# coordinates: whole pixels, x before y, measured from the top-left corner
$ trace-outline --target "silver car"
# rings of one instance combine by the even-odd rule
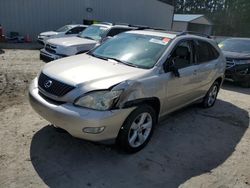
[[[30,104],[35,111],[58,128],[62,128],[75,137],[98,142],[113,140],[124,150],[128,152],[137,152],[147,144],[160,117],[197,101],[201,101],[202,106],[207,108],[213,106],[224,78],[225,66],[225,59],[214,41],[208,38],[185,33],[173,33],[149,29],[126,32],[118,35],[87,53],[57,60],[45,65],[38,77],[34,79],[29,89]]]

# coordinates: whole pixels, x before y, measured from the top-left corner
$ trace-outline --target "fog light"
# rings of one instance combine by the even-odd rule
[[[86,133],[96,134],[100,133],[104,131],[105,127],[85,127],[87,128],[83,128],[82,131]]]

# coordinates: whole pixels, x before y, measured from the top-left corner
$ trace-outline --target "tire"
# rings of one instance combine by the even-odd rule
[[[147,105],[142,105],[137,108],[128,116],[120,130],[120,131],[117,138],[117,144],[119,148],[128,153],[134,153],[139,151],[145,147],[149,141],[152,136],[157,120],[155,111],[151,106]]]
[[[216,80],[216,82],[214,82],[212,86],[210,88],[203,100],[201,104],[203,108],[209,108],[213,107],[217,99],[217,97],[220,87],[219,88],[219,84]]]

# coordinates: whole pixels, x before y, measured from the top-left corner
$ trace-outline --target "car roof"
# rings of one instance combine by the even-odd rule
[[[110,28],[112,27],[112,25],[104,24],[92,24],[92,25],[97,26],[105,27]],[[90,26],[91,26],[91,25],[90,25]]]
[[[71,28],[80,26],[83,27],[89,27],[87,25],[77,24],[70,24],[66,26],[68,26],[73,27]]]
[[[115,24],[109,23],[111,24],[107,23],[108,24],[103,23],[99,23],[97,24],[93,24],[93,25],[105,27],[110,28],[118,27],[121,28],[135,28],[137,27],[127,25],[125,24]]]
[[[145,35],[156,36],[160,37],[164,37],[172,39],[179,37],[188,38],[199,39],[209,41],[215,41],[209,37],[209,36],[197,33],[196,35],[194,32],[194,34],[186,32],[177,32],[164,30],[150,29],[139,29],[137,30],[128,31],[125,33],[131,33]]]
[[[166,32],[154,30],[132,30],[134,31],[129,31],[126,33],[131,33],[145,35],[155,36],[162,37],[166,37],[172,39],[176,37],[177,35],[177,33]]]

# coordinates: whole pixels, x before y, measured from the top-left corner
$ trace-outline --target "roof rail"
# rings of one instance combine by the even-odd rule
[[[176,36],[181,36],[191,34],[191,35],[195,35],[208,38],[211,38],[209,35],[202,33],[190,31],[186,31],[182,32]]]

